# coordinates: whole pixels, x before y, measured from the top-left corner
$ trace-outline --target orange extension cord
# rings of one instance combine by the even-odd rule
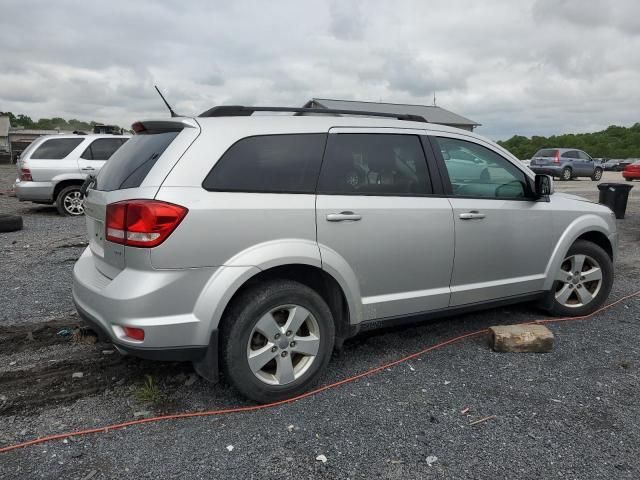
[[[211,416],[262,410],[294,402],[352,382],[420,356],[427,353],[461,341],[467,338],[473,337],[488,333],[490,329],[482,329],[452,338],[431,346],[412,354],[333,383],[325,385],[316,389],[288,399],[266,404],[198,412],[190,412],[140,419],[101,427],[51,435],[20,443],[0,448],[0,454],[14,450],[55,440],[96,433],[105,433],[111,430],[121,429],[130,426],[154,422],[186,418]],[[570,321],[585,320],[630,298],[640,295],[640,291],[636,291],[600,308],[589,315],[578,317],[551,318],[520,323],[521,325],[532,324],[543,324]]]

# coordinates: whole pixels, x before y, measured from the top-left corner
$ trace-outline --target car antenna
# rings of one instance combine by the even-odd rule
[[[175,113],[175,112],[169,104],[158,88],[157,85],[154,85],[154,87],[165,104],[169,110],[171,117],[178,117],[179,115]]]

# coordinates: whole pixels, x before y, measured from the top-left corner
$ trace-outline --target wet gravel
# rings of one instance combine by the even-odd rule
[[[0,478],[374,478],[497,478],[640,479],[640,408],[636,399],[640,390],[640,298],[634,298],[588,320],[549,325],[556,336],[557,346],[550,354],[497,354],[489,350],[486,337],[474,337],[344,386],[295,403],[257,412],[148,424],[0,454]],[[110,346],[82,342],[48,334],[67,324],[76,325],[68,290],[72,262],[60,261],[80,254],[81,246],[56,247],[50,245],[77,244],[84,227],[82,219],[62,219],[45,207],[32,207],[0,195],[0,211],[19,210],[25,217],[25,231],[0,235],[0,302],[0,447],[52,433],[103,425],[164,412],[205,410],[248,404],[224,384],[212,386],[193,377],[189,364],[148,362],[101,353]],[[528,321],[542,316],[531,305],[497,309],[426,324],[366,333],[347,342],[343,351],[334,356],[323,382],[332,382],[459,334],[493,325]],[[611,300],[639,289],[640,201],[633,195],[627,218],[621,222],[621,253]],[[82,393],[59,400],[28,403],[35,395],[47,396],[47,390],[36,386],[40,377],[56,395],[61,388]],[[594,198],[598,194],[591,182],[579,181],[557,187]],[[151,402],[139,395],[146,374],[151,376],[159,392]],[[33,340],[19,342],[34,326]],[[19,386],[5,399],[10,381]],[[83,370],[83,379],[70,378],[76,370]],[[26,250],[40,252],[37,262]],[[18,294],[6,291],[19,285]],[[55,242],[43,247],[45,237]],[[315,459],[324,454],[326,463]],[[0,168],[0,179],[8,175]]]

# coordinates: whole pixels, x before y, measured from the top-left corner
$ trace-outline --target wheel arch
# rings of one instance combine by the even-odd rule
[[[362,320],[362,307],[359,288],[355,275],[351,269],[345,267],[346,261],[339,256],[331,255],[331,251],[320,248],[316,242],[303,239],[285,239],[256,245],[232,257],[216,270],[198,297],[194,313],[207,327],[209,332],[217,329],[221,320],[231,304],[246,289],[264,281],[275,278],[295,280],[312,288],[325,299],[331,310],[335,320],[337,341],[357,333],[357,326]]]
[[[545,270],[545,280],[543,290],[551,290],[555,277],[555,273],[560,267],[570,247],[578,240],[587,240],[603,248],[613,262],[615,258],[615,247],[610,239],[612,234],[609,227],[603,218],[596,215],[585,215],[578,218],[567,227],[556,244],[554,250]]]
[[[295,281],[307,286],[319,294],[326,302],[333,315],[337,340],[341,341],[355,334],[355,329],[350,322],[351,314],[346,294],[336,279],[324,270],[316,266],[305,264],[298,263],[278,265],[265,270],[261,270],[246,280],[233,294],[225,306],[220,319],[222,319],[235,300],[248,290],[270,280],[283,279]]]
[[[65,188],[69,186],[76,185],[81,186],[85,180],[76,178],[70,178],[59,181],[54,188],[53,197],[53,201],[55,202],[60,192]]]

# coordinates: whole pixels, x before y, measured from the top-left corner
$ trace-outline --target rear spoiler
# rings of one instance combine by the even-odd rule
[[[194,119],[185,117],[176,117],[169,120],[145,120],[136,122],[132,124],[132,130],[137,134],[149,134],[180,131],[186,128],[200,128]]]

